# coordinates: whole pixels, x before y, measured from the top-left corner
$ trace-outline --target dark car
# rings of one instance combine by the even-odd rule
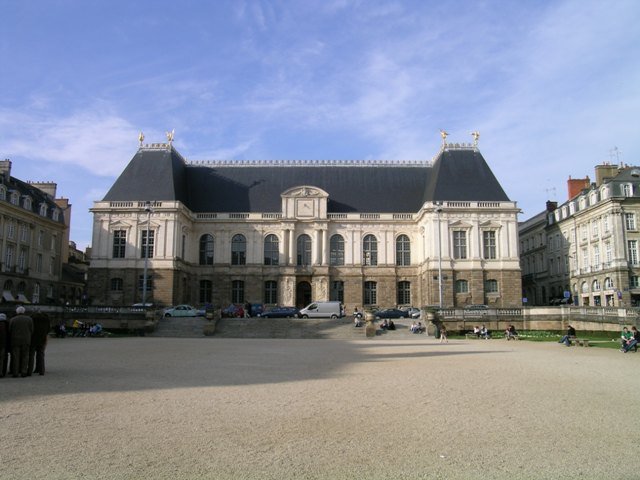
[[[300,310],[294,307],[278,306],[280,307],[274,307],[267,309],[256,316],[264,318],[290,318],[297,317]]]
[[[389,308],[391,309],[387,309],[376,311],[375,314],[376,318],[408,318],[409,312],[394,308]]]

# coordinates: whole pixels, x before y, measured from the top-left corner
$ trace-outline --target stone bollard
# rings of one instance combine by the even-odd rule
[[[375,315],[370,312],[365,312],[364,318],[366,322],[365,329],[365,333],[366,337],[376,337],[377,327],[375,323]]]

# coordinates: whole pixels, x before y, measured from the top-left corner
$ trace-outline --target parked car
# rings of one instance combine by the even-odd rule
[[[395,308],[390,308],[388,309],[379,310],[374,312],[375,318],[408,318],[409,315],[407,311],[405,311]]]
[[[414,318],[412,319],[420,318],[421,314],[421,310],[419,308],[413,307],[404,307],[399,310],[401,310],[407,312],[408,316],[408,318]]]
[[[163,313],[163,317],[190,317],[205,316],[205,311],[201,309],[197,309],[192,306],[188,305],[177,305],[177,306],[165,309]]]
[[[270,307],[256,316],[266,318],[290,318],[297,317],[299,313],[299,309],[295,307],[282,306]]]

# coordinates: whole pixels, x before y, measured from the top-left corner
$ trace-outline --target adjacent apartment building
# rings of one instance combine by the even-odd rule
[[[2,287],[2,303],[44,304],[79,303],[84,283],[70,282],[63,280],[63,265],[67,262],[69,245],[69,227],[71,215],[71,206],[67,198],[56,198],[57,184],[50,182],[26,182],[11,176],[11,160],[2,160],[0,164],[0,283]]]
[[[638,226],[640,211],[640,167],[604,164],[595,167],[595,183],[588,178],[568,180],[568,200],[559,206],[556,202],[547,202],[546,210],[519,225],[523,293],[527,305],[542,305],[566,303],[588,306],[637,306],[640,301],[640,232]]]
[[[301,306],[320,300],[340,300],[349,311],[354,307],[488,304],[495,307],[521,306],[521,281],[517,234],[517,205],[507,197],[476,145],[445,143],[432,161],[187,161],[173,146],[170,138],[168,143],[143,144],[103,199],[95,202],[92,249],[88,284],[90,301],[98,305],[128,305],[141,302],[146,287],[145,301],[159,306],[182,303],[224,305],[247,302]]]

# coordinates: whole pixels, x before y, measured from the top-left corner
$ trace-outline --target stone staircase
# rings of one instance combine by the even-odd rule
[[[225,318],[218,321],[214,336],[226,338],[284,338],[331,339],[365,339],[365,328],[355,328],[351,316],[340,319],[299,319]],[[394,321],[397,330],[389,332],[378,330],[378,337],[384,336],[385,339],[403,339],[412,338],[414,334],[409,331],[411,319],[399,319]]]
[[[340,319],[302,319],[234,318],[223,318],[217,322],[213,337],[226,338],[270,338],[293,339],[341,339],[350,340],[366,338],[364,328],[355,328],[351,316]],[[204,337],[203,328],[210,322],[202,317],[166,317],[160,319],[154,332],[148,335],[155,337],[176,337],[189,338]],[[396,331],[386,331],[378,330],[377,339],[382,337],[386,340],[413,338],[414,334],[409,331],[411,319],[396,319]]]
[[[203,328],[208,322],[204,317],[162,317],[159,321],[154,332],[148,335],[150,336],[159,337],[182,337],[186,338],[199,337],[204,337]]]

